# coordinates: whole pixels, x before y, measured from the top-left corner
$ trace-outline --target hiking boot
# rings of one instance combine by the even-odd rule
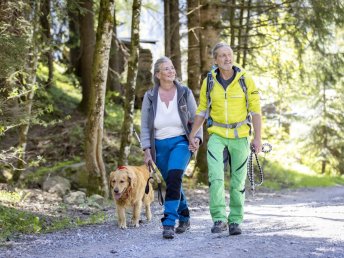
[[[174,226],[163,226],[163,238],[168,239],[173,239],[174,237]]]
[[[190,221],[179,221],[179,224],[175,231],[178,234],[183,233],[188,230],[190,229]]]
[[[211,228],[211,232],[214,233],[221,233],[223,231],[227,230],[227,223],[222,221],[215,221],[213,227]]]
[[[229,235],[239,235],[243,232],[242,231],[240,227],[239,224],[235,223],[231,223],[229,226]]]

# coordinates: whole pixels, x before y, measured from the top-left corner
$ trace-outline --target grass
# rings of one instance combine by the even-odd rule
[[[344,176],[337,176],[335,177],[327,175],[320,175],[315,173],[311,173],[308,171],[304,173],[298,170],[282,166],[281,164],[275,161],[271,161],[266,164],[264,171],[264,180],[263,187],[275,190],[280,190],[284,188],[289,188],[294,189],[298,188],[315,187],[328,187],[338,185],[344,185]],[[257,171],[257,169],[254,170]]]
[[[25,178],[22,183],[23,185],[34,184],[34,185],[42,181],[42,179],[45,175],[54,171],[57,171],[62,169],[67,166],[80,162],[80,157],[74,157],[74,159],[65,161],[60,161],[55,163],[54,166],[48,167],[44,166],[39,168],[32,173],[28,174]]]
[[[22,211],[17,209],[4,206],[0,204],[0,243],[5,241],[20,234],[29,234],[46,233],[68,228],[73,228],[84,225],[102,223],[106,221],[108,216],[103,212],[98,212],[92,215],[87,218],[79,218],[81,217],[74,218],[62,217],[58,218],[58,217],[45,216],[40,214],[36,214],[26,211]],[[2,193],[0,193],[1,198]]]

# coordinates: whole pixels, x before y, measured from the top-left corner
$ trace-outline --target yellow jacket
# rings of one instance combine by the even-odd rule
[[[248,109],[251,115],[254,114],[261,114],[260,99],[258,90],[251,76],[243,69],[235,65],[234,68],[237,72],[235,77],[225,91],[223,87],[217,80],[216,75],[219,69],[212,70],[212,75],[214,84],[210,94],[212,103],[209,117],[210,116],[214,122],[225,124],[231,124],[240,122],[245,120],[247,116],[246,99],[245,94],[239,83],[239,77],[244,76],[247,88],[248,102]],[[195,114],[205,117],[207,109],[207,98],[206,94],[207,84],[207,78],[205,78],[202,83],[200,95],[200,103]],[[208,128],[208,133],[210,134],[214,133],[225,138],[236,138],[235,136],[234,129],[226,128],[214,125]],[[240,138],[249,136],[249,132],[250,128],[246,123],[236,129],[238,137]]]

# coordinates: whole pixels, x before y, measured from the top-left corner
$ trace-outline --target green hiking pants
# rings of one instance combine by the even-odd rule
[[[209,137],[207,155],[209,184],[210,190],[210,211],[213,221],[222,221],[230,223],[236,223],[240,224],[243,220],[245,193],[245,182],[247,174],[247,163],[249,152],[249,147],[248,138],[227,139],[214,134]],[[229,206],[230,210],[229,216],[227,218],[226,211],[225,193],[224,184],[224,168],[223,155],[224,148],[228,149],[230,156],[230,202]]]

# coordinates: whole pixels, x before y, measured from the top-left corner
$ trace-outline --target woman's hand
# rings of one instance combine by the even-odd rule
[[[190,136],[189,139],[189,149],[192,153],[193,152],[197,151],[199,147],[200,140],[201,139]]]
[[[151,154],[151,150],[152,149],[148,148],[146,150],[145,148],[144,155],[144,163],[145,163],[148,168],[150,163],[151,165],[153,162]]]

